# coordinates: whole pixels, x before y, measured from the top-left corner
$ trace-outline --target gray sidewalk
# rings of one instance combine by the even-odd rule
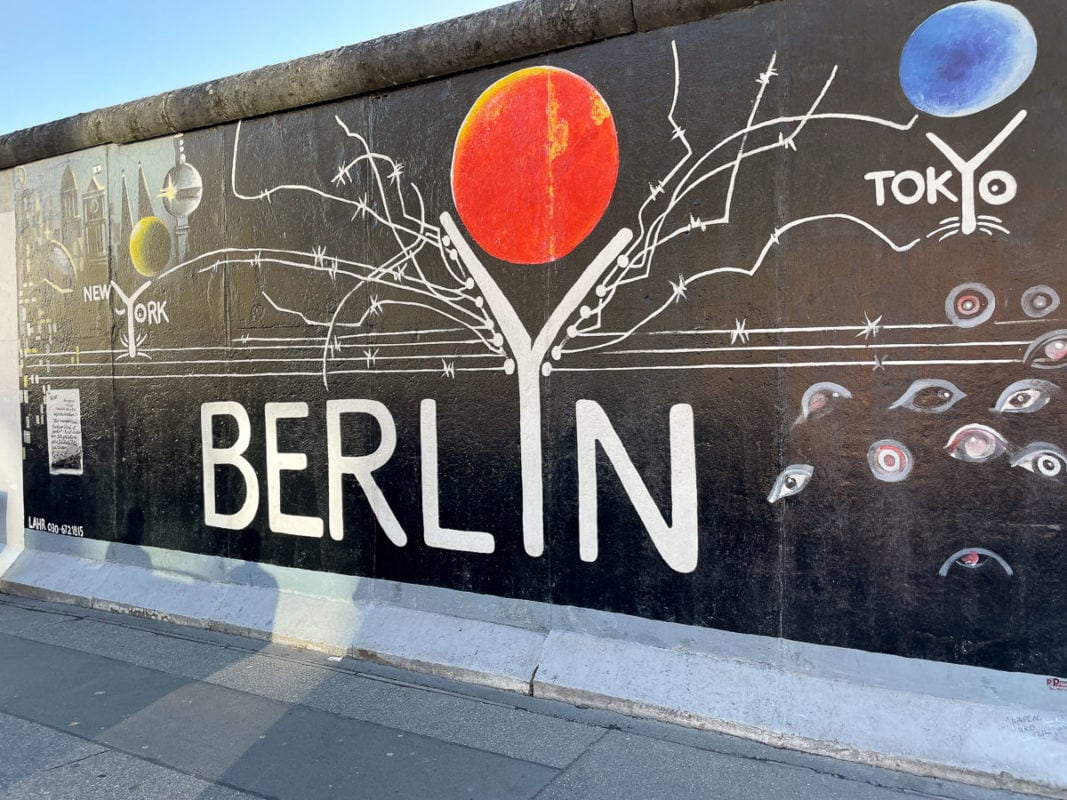
[[[462,684],[349,659],[337,661],[318,653],[130,617],[0,595],[0,798],[235,800],[242,798],[428,798],[551,799],[564,798],[705,798],[748,800],[771,798],[881,800],[911,796],[987,800],[1025,797],[785,751],[742,740]]]

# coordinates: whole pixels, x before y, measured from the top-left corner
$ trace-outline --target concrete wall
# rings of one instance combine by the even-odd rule
[[[19,368],[19,321],[16,310],[9,304],[0,320],[0,374],[3,378],[0,382],[0,491],[3,497],[4,542],[18,548],[22,546],[24,525],[22,494],[23,427],[20,395],[22,379]],[[17,296],[17,279],[15,257],[15,218],[10,187],[12,179],[11,171],[0,174],[0,297],[13,298]]]
[[[1067,785],[1059,765],[1067,751],[1067,638],[1058,606],[1064,590],[1066,326],[1059,307],[1065,174],[1056,143],[1063,128],[1056,59],[1067,16],[1057,2],[965,3],[789,0],[760,6],[530,3],[0,138],[16,224],[0,245],[14,260],[11,318],[20,322],[3,363],[20,385],[21,414],[8,399],[6,469],[21,455],[24,491],[5,477],[20,532],[8,527],[2,587],[310,643],[566,699],[613,705],[787,744],[1048,792]],[[886,713],[859,720],[855,708],[889,703]],[[307,608],[330,608],[328,624],[308,623]]]

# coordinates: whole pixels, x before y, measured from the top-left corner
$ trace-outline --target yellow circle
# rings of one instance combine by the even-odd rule
[[[135,226],[131,234],[129,244],[130,256],[137,271],[147,277],[155,276],[167,265],[171,254],[171,245],[170,232],[165,223],[156,216],[143,217]]]

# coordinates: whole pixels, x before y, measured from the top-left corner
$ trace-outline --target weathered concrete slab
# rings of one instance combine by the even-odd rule
[[[843,780],[839,777],[814,773],[804,769],[780,764],[762,764],[697,749],[687,750],[652,742],[622,733],[611,732],[595,745],[579,764],[557,779],[539,796],[539,800],[563,800],[579,797],[589,800],[613,800],[610,777],[623,771],[634,776],[635,782],[631,790],[635,796],[670,797],[676,800],[700,800],[711,797],[721,800],[762,800],[788,797],[792,800],[822,800],[844,791],[854,800],[886,800],[899,794],[896,790]]]
[[[0,713],[0,737],[4,742],[4,758],[0,760],[0,792],[6,800],[28,800],[45,797],[77,797],[81,800],[113,800],[120,797],[130,800],[154,800],[163,796],[173,800],[238,800],[255,796],[211,784],[205,781],[123,753],[37,723]]]
[[[367,662],[335,661],[320,652],[310,652],[199,630],[177,635],[173,627],[161,623],[128,617],[119,625],[111,614],[91,611],[25,608],[7,603],[0,614],[0,633],[96,656],[112,657],[117,653],[129,664],[291,704],[299,704],[335,715],[352,718],[523,760],[563,768],[577,758],[602,732],[594,726],[555,717],[526,713],[523,709],[488,698],[478,702],[443,688],[437,691],[403,682],[407,674],[386,668],[372,674],[353,674],[352,669],[367,669]]]
[[[255,800],[259,796],[225,787],[118,752],[108,750],[81,760],[62,764],[51,770],[38,772],[10,787],[3,794],[5,800],[35,800],[53,797],[76,797],[80,800],[114,800],[119,797],[129,800],[156,800],[162,796],[172,800]]]
[[[1029,708],[995,700],[995,690],[982,701],[931,694],[933,687],[919,683],[895,689],[810,672],[801,674],[752,662],[655,647],[618,639],[606,639],[555,631],[547,638],[534,687],[535,696],[603,707],[630,714],[686,723],[783,746],[933,775],[993,785],[1006,778],[1016,777],[1062,787],[1067,756],[1067,708],[1057,702]],[[950,672],[964,682],[996,682],[996,672],[941,665],[943,682]]]
[[[638,31],[647,31],[673,25],[677,25],[760,4],[775,0],[633,0],[633,10],[634,20]]]
[[[92,741],[188,774],[271,797],[333,798],[337,788],[365,783],[392,786],[397,796],[415,797],[426,787],[434,784],[436,797],[531,797],[558,773],[554,768],[487,752],[479,752],[423,736],[262,697],[131,665],[123,661],[85,654],[76,660],[64,659],[65,648],[0,635],[5,659],[6,679],[0,689],[0,709],[55,729],[70,728]],[[41,663],[54,665],[42,672]]]
[[[106,748],[71,735],[63,734],[34,723],[4,714],[0,714],[0,738],[4,743],[4,758],[0,760],[0,791],[5,794],[38,771],[53,771],[65,764],[73,763],[94,755],[105,752]]]
[[[0,632],[0,647],[11,663],[0,691],[0,708],[13,707],[23,720],[0,711],[0,734],[11,743],[0,766],[0,792],[6,797],[232,798],[254,785],[271,796],[304,798],[325,788],[340,797],[359,791],[368,796],[447,796],[452,778],[460,775],[472,797],[485,790],[501,800],[531,796],[530,771],[551,778],[537,797],[603,797],[615,800],[645,800],[649,797],[788,797],[848,800],[919,796],[963,800],[1023,800],[1021,795],[925,778],[773,748],[755,742],[488,689],[474,689],[455,682],[347,659],[331,667],[300,650],[110,613],[9,598],[0,603],[0,630],[21,629],[15,636]],[[57,628],[70,630],[69,643],[45,641]],[[30,629],[22,624],[28,617],[59,620]],[[447,760],[441,782],[435,768],[442,754]],[[489,787],[480,771],[496,770]],[[165,654],[154,660],[152,643]],[[185,662],[173,658],[178,644]]]
[[[0,591],[172,621],[188,620],[201,627],[280,639],[328,653],[350,653],[382,663],[549,699],[738,735],[768,744],[986,786],[1014,788],[1067,797],[1067,697],[1062,693],[1038,691],[1032,677],[702,629],[577,608],[552,608],[532,602],[524,614],[518,601],[500,600],[501,611],[492,614],[493,598],[481,597],[473,604],[459,592],[450,605],[443,590],[360,579],[354,600],[352,582],[339,576],[335,586],[343,596],[313,595],[245,583],[209,582],[203,575],[244,575],[239,563],[188,554],[170,554],[183,575],[146,565],[156,562],[154,549],[144,548],[143,565],[99,561],[63,552],[24,550],[0,578]],[[311,673],[289,683],[293,692],[277,698],[384,724],[396,724],[388,708]],[[188,664],[184,674],[237,690],[262,691],[257,675],[270,664],[253,669],[247,653],[222,652],[211,664]],[[144,650],[143,666],[175,670],[183,654],[137,643],[138,632],[129,632],[131,657]],[[35,637],[75,647],[88,637],[52,626],[41,627]],[[454,713],[440,707],[410,729],[440,735],[440,720]],[[277,573],[275,585],[306,587],[296,569]],[[51,538],[54,549],[95,547],[82,541]],[[433,612],[424,591],[453,614]]]
[[[528,694],[530,681],[535,673],[544,637],[542,633],[501,625],[425,612],[379,606],[365,618],[365,623],[353,641],[352,653],[357,656],[408,669],[416,670]]]

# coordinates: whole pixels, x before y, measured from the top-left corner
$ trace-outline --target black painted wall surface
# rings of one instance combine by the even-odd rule
[[[1067,245],[1062,54],[1067,15],[1057,0],[961,3],[793,0],[356,99],[132,145],[103,147],[15,169],[27,526],[55,532],[607,610],[722,629],[1007,670],[1059,674],[1067,663],[1067,625],[1058,609],[1066,586],[1067,395],[1063,394],[1067,317],[1057,298],[1067,290],[1061,255]],[[514,263],[552,235],[514,200],[516,190],[558,222],[572,215],[597,223],[570,252],[542,263]],[[968,57],[923,80],[930,52],[914,50],[965,11],[972,39],[940,42]],[[464,121],[496,107],[513,137],[496,151]],[[554,87],[540,117],[521,117],[523,84]],[[998,31],[996,53],[972,46],[986,26]],[[609,184],[607,211],[596,209],[597,180]],[[470,111],[487,87],[509,76],[496,95]],[[548,170],[514,153],[547,153]],[[617,181],[613,153],[605,124],[617,131]],[[272,520],[270,472],[280,487]],[[929,97],[954,88],[945,108]]]

